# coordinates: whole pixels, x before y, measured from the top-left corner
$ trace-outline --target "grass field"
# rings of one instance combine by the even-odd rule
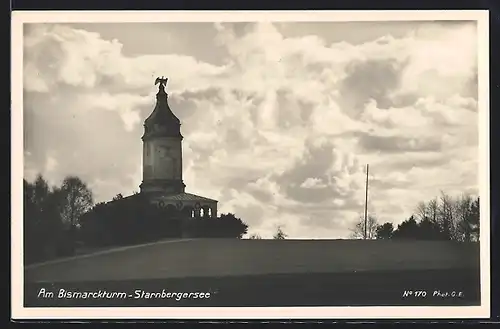
[[[480,300],[479,269],[479,249],[477,244],[460,244],[448,242],[403,241],[319,240],[281,240],[188,239],[166,241],[140,246],[127,247],[50,263],[25,267],[25,307],[126,306],[311,306],[430,305],[478,305]],[[164,289],[171,291],[210,291],[213,297],[203,300],[143,299],[56,299],[39,298],[38,294],[41,288],[57,291],[61,289],[77,291],[123,291],[132,297],[136,289],[155,292]],[[428,298],[401,297],[405,290],[423,289],[428,294]],[[449,292],[463,292],[462,298],[444,298],[434,295],[436,291]]]
[[[57,263],[53,263],[25,268],[25,279],[29,281],[75,281],[157,279],[188,277],[207,277],[252,275],[290,273],[342,273],[359,271],[424,270],[473,268],[479,267],[479,249],[477,244],[460,244],[449,242],[417,241],[307,240],[248,240],[226,239],[196,239],[198,240],[168,241],[74,259]]]

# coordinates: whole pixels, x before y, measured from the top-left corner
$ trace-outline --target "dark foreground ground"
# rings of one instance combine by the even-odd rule
[[[463,306],[480,305],[480,291],[478,274],[475,270],[458,270],[395,271],[389,272],[284,274],[226,277],[194,278],[88,282],[31,284],[26,284],[25,307],[124,306],[206,306],[224,307],[239,306],[398,306]],[[83,291],[101,292],[101,296],[96,298],[71,298],[67,292]],[[121,295],[110,296],[112,292],[125,293]],[[189,293],[186,295],[170,294],[166,293]],[[46,292],[53,292],[54,296],[49,296]],[[206,295],[194,295],[195,291]]]
[[[339,240],[299,241],[208,239],[164,242],[59,262],[25,268],[25,307],[56,306],[312,306],[480,305],[479,250],[477,245],[440,242],[394,241],[361,241]],[[75,297],[67,293],[80,292]]]

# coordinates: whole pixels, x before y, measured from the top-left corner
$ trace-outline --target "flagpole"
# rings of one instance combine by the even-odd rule
[[[369,168],[369,164],[367,164],[366,169],[366,177],[365,196],[365,200],[364,219],[364,238],[366,241],[367,237],[367,211],[368,193],[368,178]]]

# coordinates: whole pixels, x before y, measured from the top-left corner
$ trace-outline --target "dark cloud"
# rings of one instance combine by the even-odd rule
[[[341,81],[339,91],[341,95],[340,105],[347,110],[346,113],[355,118],[363,111],[367,102],[372,99],[377,102],[377,107],[381,109],[389,108],[394,105],[388,94],[399,86],[401,78],[401,72],[406,64],[398,62],[392,59],[385,59],[383,60],[377,60],[357,61],[353,62],[348,66],[346,71],[347,75],[345,79]]]
[[[174,114],[178,117],[181,122],[184,123],[190,119],[194,115],[195,115],[198,109],[197,103],[195,98],[181,96],[176,94],[171,94],[168,99],[169,106]],[[185,127],[185,125],[183,124],[182,129],[184,133],[185,132],[189,131],[189,126]],[[150,114],[153,109],[153,106],[146,115],[146,116]]]
[[[174,114],[178,117],[182,124],[181,130],[184,136],[186,136],[199,130],[206,131],[202,126],[209,124],[205,121],[210,111],[214,111],[214,108],[225,105],[225,100],[222,88],[212,87],[196,90],[186,90],[179,93],[175,92],[169,95],[169,105]],[[222,123],[217,123],[212,129],[219,129],[218,125]],[[216,145],[213,145],[212,149],[207,151],[211,152],[215,149]],[[213,105],[209,109],[208,105]]]
[[[328,67],[328,63],[320,62],[309,62],[304,60],[303,58],[303,54],[298,54],[295,56],[300,56],[301,62],[303,69],[303,71],[308,73],[311,76],[317,77],[323,75]]]
[[[425,158],[421,158],[423,157],[417,159],[413,158],[407,158],[399,160],[393,159],[385,164],[385,169],[389,171],[391,170],[398,171],[408,171],[414,168],[434,168],[439,167],[444,165],[450,161],[450,157],[445,154],[439,153],[433,153],[436,155],[431,157]]]
[[[336,183],[339,172],[333,172],[332,167],[335,162],[341,161],[333,151],[335,146],[332,142],[327,142],[317,145],[311,142],[306,142],[306,147],[304,152],[291,168],[281,174],[273,176],[272,180],[276,182],[285,195],[293,200],[306,203],[320,203],[330,199],[332,201],[337,198],[346,199],[352,197],[351,192],[340,189]],[[309,187],[302,184],[309,179],[314,179],[317,184]]]
[[[414,104],[418,101],[419,97],[417,94],[413,93],[405,93],[403,94],[398,94],[391,98],[391,104],[390,106],[394,108],[402,108],[410,106]]]
[[[311,143],[306,143],[306,148],[301,158],[297,160],[292,168],[279,176],[276,181],[279,183],[298,186],[307,179],[319,176],[325,174],[332,165],[336,159],[333,150],[333,145],[329,143],[325,143],[319,146],[316,146]]]
[[[442,143],[439,136],[428,138],[414,138],[398,136],[381,136],[373,134],[359,133],[358,144],[363,150],[368,151],[391,153],[408,152],[438,152],[442,150]]]
[[[246,152],[250,149],[252,145],[252,141],[244,136],[240,130],[232,127],[225,130],[224,134],[226,149],[226,151],[233,152],[243,151]]]
[[[273,193],[267,190],[253,189],[249,189],[249,191],[248,192],[259,201],[262,202],[266,204],[270,204],[274,200],[274,196]]]
[[[181,121],[186,132],[197,129],[199,125],[203,124],[203,118],[209,111],[222,111],[223,107],[227,105],[229,98],[233,98],[237,102],[243,103],[250,102],[258,106],[262,102],[262,98],[259,99],[255,93],[230,88],[228,91],[221,87],[213,86],[196,90],[187,90],[180,92],[174,92],[169,97],[169,102],[171,108]],[[197,117],[196,120],[192,117],[195,113]],[[210,108],[206,107],[211,104]],[[256,115],[254,120],[257,121]]]
[[[212,86],[206,88],[195,90],[187,90],[177,93],[173,93],[171,97],[175,97],[179,101],[208,101],[213,104],[224,104],[224,98],[222,93],[223,91],[221,88]]]
[[[157,54],[161,55],[170,54],[178,54],[193,55],[206,62],[217,65],[222,63],[227,54],[225,47],[216,45],[214,41],[217,34],[214,24],[210,22],[191,22],[187,23],[181,22],[153,22],[149,23],[132,24],[128,23],[81,23],[65,24],[70,27],[97,33],[104,39],[111,40],[118,40],[123,46],[123,53],[127,56],[132,56]]]
[[[333,197],[338,196],[334,192],[330,186],[317,188],[308,188],[295,184],[289,184],[285,189],[287,196],[297,201],[304,202],[323,202]]]
[[[254,32],[255,29],[257,25],[255,22],[237,22],[233,23],[224,23],[223,25],[231,28],[236,38],[240,38],[245,36],[250,33]]]

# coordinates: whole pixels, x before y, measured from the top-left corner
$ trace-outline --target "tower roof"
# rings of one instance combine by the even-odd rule
[[[158,91],[156,95],[156,104],[153,111],[145,121],[144,126],[145,130],[143,138],[154,137],[182,137],[180,131],[180,121],[171,110],[168,103],[168,95],[165,89],[168,78],[157,78],[154,84],[158,84]]]

